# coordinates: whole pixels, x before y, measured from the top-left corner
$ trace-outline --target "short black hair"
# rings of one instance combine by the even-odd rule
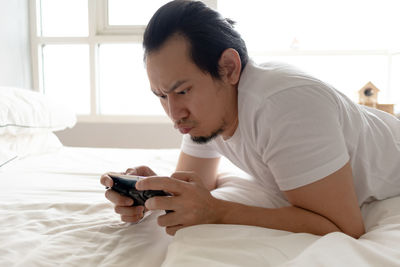
[[[176,0],[168,3],[158,9],[149,22],[144,33],[143,46],[145,52],[144,59],[149,54],[160,49],[167,39],[175,34],[180,34],[187,40],[190,46],[190,56],[194,63],[202,70],[211,74],[213,78],[220,79],[220,75],[218,62],[224,50],[231,48],[235,49],[239,54],[243,70],[248,61],[247,49],[244,41],[239,34],[233,27],[234,23],[232,20],[223,18],[220,14],[199,1],[181,0]]]

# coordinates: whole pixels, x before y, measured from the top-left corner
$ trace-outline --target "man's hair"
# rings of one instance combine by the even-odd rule
[[[244,41],[239,34],[233,27],[234,23],[232,20],[223,18],[220,14],[199,1],[181,0],[176,0],[168,3],[158,9],[149,22],[144,33],[143,47],[145,51],[144,57],[151,53],[160,49],[167,39],[175,34],[181,35],[189,42],[189,55],[198,68],[209,73],[213,78],[220,79],[220,75],[218,62],[224,50],[231,48],[235,49],[239,54],[243,70],[248,61],[247,49]]]

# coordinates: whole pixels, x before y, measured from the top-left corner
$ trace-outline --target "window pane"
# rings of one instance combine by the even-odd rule
[[[218,0],[218,8],[223,15],[237,21],[237,28],[247,43],[250,51],[300,49],[326,49],[330,50],[347,49],[375,49],[400,48],[400,34],[398,34],[398,26],[400,25],[399,6],[399,0],[375,0],[371,1],[359,0],[340,0],[332,1],[310,0],[279,0],[248,0],[244,1],[232,0]]]
[[[358,90],[362,88],[366,83],[370,81],[376,85],[381,91],[379,97],[379,101],[383,103],[387,102],[388,82],[387,84],[388,68],[388,58],[385,56],[367,56],[361,55],[343,56],[334,55],[330,56],[277,56],[259,57],[255,58],[257,63],[272,61],[276,61],[285,62],[296,66],[317,78],[333,86],[351,98],[353,101],[358,102]]]
[[[41,17],[40,15],[42,28],[41,29],[42,36],[88,36],[88,2],[84,0],[40,0]]]
[[[157,9],[169,1],[170,0],[152,0],[148,1],[144,0],[108,0],[108,9],[109,25],[146,25],[150,19]]]
[[[90,114],[90,103],[89,60],[89,49],[88,45],[47,45],[43,47],[43,70],[44,90],[45,94],[52,98],[61,100],[71,105],[77,114]]]
[[[100,114],[115,115],[165,115],[158,98],[151,92],[143,60],[143,50],[141,44],[104,44],[100,46],[100,70],[99,74],[100,86],[100,90],[99,94],[100,98]]]

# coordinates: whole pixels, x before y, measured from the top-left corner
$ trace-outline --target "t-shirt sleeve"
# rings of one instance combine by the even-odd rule
[[[325,89],[309,87],[299,87],[295,89],[288,89],[270,97],[267,101],[265,116],[260,116],[258,124],[260,135],[259,142],[261,147],[264,143],[264,149],[262,153],[263,161],[267,164],[281,191],[294,189],[322,179],[340,169],[349,161],[349,157],[342,129],[340,114],[333,95],[329,94]],[[267,127],[267,131],[260,129],[260,127]]]
[[[212,144],[213,140],[205,144],[198,144],[192,141],[189,134],[187,134],[183,136],[181,147],[181,151],[187,154],[195,157],[204,158],[219,158],[221,155],[213,148]]]

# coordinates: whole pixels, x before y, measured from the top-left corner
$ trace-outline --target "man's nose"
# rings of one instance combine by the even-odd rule
[[[174,121],[177,121],[185,118],[188,116],[188,112],[186,108],[184,107],[183,103],[179,103],[181,102],[176,100],[174,96],[169,96],[168,99],[168,109],[170,118]]]

